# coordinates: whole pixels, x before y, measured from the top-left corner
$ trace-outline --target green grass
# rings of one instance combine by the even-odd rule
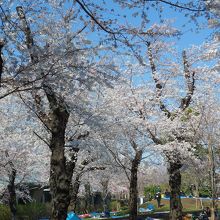
[[[188,213],[197,211],[201,211],[202,209],[199,199],[197,202],[197,207],[196,204],[196,199],[192,198],[182,198],[181,200],[183,207],[183,212]],[[170,200],[166,200],[162,199],[161,202],[162,206],[159,208],[157,208],[157,201],[155,200],[153,200],[142,205],[138,208],[147,208],[147,205],[151,203],[152,204],[154,205],[155,209],[154,213],[155,212],[158,212],[169,211],[169,206]],[[211,207],[211,200],[202,200],[203,207],[207,207],[207,206]],[[129,213],[129,210],[127,209],[122,211],[121,211],[116,215],[123,215]],[[144,215],[147,213],[139,213],[139,215]],[[102,220],[111,220],[106,218]],[[219,200],[218,205],[220,205],[220,201]],[[84,220],[88,220],[90,219],[86,219]]]
[[[192,198],[183,198],[181,200],[183,207],[183,211],[193,211],[202,210],[202,208],[199,199],[197,202],[197,208],[196,205],[196,199]],[[155,200],[153,200],[140,206],[140,207],[145,208],[148,206],[146,205],[150,203],[153,204],[155,206],[155,210],[156,212],[169,211],[169,204],[170,200],[166,200],[162,199],[161,202],[162,206],[159,208],[157,208],[157,201]],[[202,200],[203,206],[204,207],[211,206],[211,200]],[[220,202],[217,203],[220,205]]]

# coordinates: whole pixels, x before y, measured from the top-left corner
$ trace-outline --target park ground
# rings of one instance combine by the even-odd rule
[[[35,203],[28,203],[30,204],[23,205],[19,205],[18,210],[18,217],[19,217],[27,219],[34,220],[44,216],[49,216],[50,205],[49,204]],[[157,208],[157,201],[155,200],[142,204],[139,208],[147,208],[148,204],[153,204],[155,208],[155,211],[150,213],[139,213],[139,216],[144,216],[142,217],[150,216],[154,216],[156,212],[157,213],[161,213],[166,212],[166,214],[169,210],[169,200],[162,199],[161,202],[162,206],[159,208]],[[202,211],[201,201],[199,200],[198,200],[196,205],[196,199],[192,198],[182,198],[181,201],[182,201],[183,209],[184,213],[189,213],[198,212]],[[10,211],[8,207],[1,205],[0,206],[0,220],[10,220]],[[210,207],[211,205],[211,200],[205,199],[203,199],[202,202],[203,207]],[[121,215],[122,216],[126,214],[128,214],[128,210],[122,207],[122,210],[117,213],[117,215]],[[218,201],[218,207],[220,207],[220,201]],[[88,219],[84,219],[84,220],[88,220],[89,218]],[[126,219],[128,218],[124,218],[122,219]]]

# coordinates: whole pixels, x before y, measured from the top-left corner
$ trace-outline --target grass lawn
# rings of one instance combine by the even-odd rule
[[[181,199],[183,207],[183,211],[191,211],[202,210],[202,208],[200,200],[197,200],[197,206],[196,203],[196,199],[192,198],[183,198]],[[153,200],[149,202],[142,205],[141,206],[141,207],[146,208],[147,204],[151,203],[152,204],[155,206],[157,212],[168,211],[169,209],[169,204],[170,200],[167,200],[161,199],[161,203],[163,206],[159,208],[157,208],[157,201],[155,200]],[[203,207],[210,207],[211,205],[211,200],[202,200]],[[220,201],[218,201],[218,205],[220,206]]]
[[[202,210],[201,204],[200,200],[197,200],[197,206],[196,203],[196,199],[192,198],[183,198],[181,199],[183,207],[183,211],[186,213],[195,212],[193,211],[198,211]],[[138,208],[147,208],[148,203],[149,204],[153,204],[155,207],[155,212],[158,212],[169,211],[169,204],[170,200],[167,200],[161,199],[161,204],[164,205],[159,208],[157,208],[157,201],[155,200],[153,200],[142,205]],[[207,207],[207,206],[211,207],[211,200],[202,200],[202,203],[203,207]],[[128,210],[123,211],[119,212],[119,215],[127,214],[128,212]],[[144,216],[147,214],[143,212],[144,213],[139,213],[140,216]],[[88,219],[87,218],[83,220],[92,220],[90,219],[92,218]],[[111,220],[107,218],[105,219],[101,219],[104,220]],[[218,205],[220,206],[220,201],[218,201]],[[129,218],[126,218],[122,217],[123,220]],[[150,213],[149,214],[150,216]]]

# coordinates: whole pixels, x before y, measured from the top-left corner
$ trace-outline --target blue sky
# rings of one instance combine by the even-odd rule
[[[168,19],[174,21],[173,26],[179,29],[183,34],[179,40],[175,39],[177,46],[180,50],[187,48],[194,44],[197,45],[201,44],[209,38],[211,34],[211,30],[206,27],[207,21],[205,18],[201,17],[196,19],[201,27],[197,33],[197,27],[190,17],[185,17],[184,13],[189,12],[184,10],[183,12],[176,11],[165,4],[161,4],[163,7],[163,12],[159,13],[155,8],[151,8],[146,12],[150,22],[146,28],[149,28],[152,24],[160,22],[159,15],[161,15],[164,20]],[[142,10],[138,8],[134,9],[120,8],[117,4],[112,2],[112,0],[107,0],[105,6],[109,11],[103,14],[103,20],[107,20],[110,18],[115,18],[115,14],[119,14],[118,20],[122,25],[126,23],[136,26],[135,25],[139,26],[141,22],[140,14],[135,18],[131,16],[133,13]],[[96,32],[91,35],[93,40],[98,38]],[[115,9],[114,10],[114,17],[111,13],[111,8]],[[97,0],[101,2],[99,3],[102,4],[102,0]],[[92,12],[92,8],[91,9]]]
[[[183,15],[189,11],[184,10],[183,12],[176,11],[165,4],[160,3],[158,7],[161,6],[163,7],[163,12],[161,13],[157,10],[155,10],[156,6],[154,7],[149,6],[149,10],[146,10],[149,21],[150,21],[146,27],[147,30],[152,24],[160,22],[159,16],[161,15],[163,20],[169,19],[174,21],[173,26],[177,28],[182,31],[183,35],[178,39],[173,39],[177,42],[177,47],[181,50],[189,47],[193,44],[199,45],[210,37],[211,31],[206,27],[200,29],[198,33],[196,31],[196,26],[194,22],[189,22],[193,20]],[[122,8],[112,0],[97,0],[95,1],[91,0],[91,2],[95,2],[95,4],[105,7],[107,9],[105,12],[101,11],[99,13],[103,15],[102,21],[108,21],[109,18],[118,18],[118,22],[122,24],[130,24],[134,26],[140,26],[141,21],[140,14],[136,17],[131,17],[134,13],[142,10],[142,8],[132,8],[130,9],[126,8]],[[99,37],[97,32],[93,33],[87,33],[87,37],[88,37],[94,41],[99,40],[100,36],[102,37],[105,33],[101,30]],[[197,18],[198,23],[202,26],[207,23],[205,18],[199,17],[201,18]],[[66,1],[66,8],[73,6],[73,1]],[[74,25],[76,29],[82,27],[82,24],[76,22]],[[185,3],[189,1],[183,0],[181,1]],[[94,8],[90,8],[94,13]],[[14,4],[13,8],[18,5]],[[88,32],[92,32],[88,28]],[[114,11],[110,10],[114,8]],[[105,4],[102,3],[105,2]],[[185,25],[185,27],[182,26]]]

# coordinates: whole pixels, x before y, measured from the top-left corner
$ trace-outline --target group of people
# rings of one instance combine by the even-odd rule
[[[209,207],[206,207],[202,212],[200,215],[201,216],[201,220],[209,220],[209,217],[211,217],[211,211]]]
[[[204,208],[202,212],[201,212],[199,216],[196,217],[196,219],[201,220],[209,220],[209,219],[211,216],[211,209],[209,207],[205,207],[207,208]],[[162,199],[161,192],[159,191],[155,194],[155,198],[157,201],[157,207],[160,208],[161,206],[161,197]],[[214,214],[217,215],[217,212]]]

